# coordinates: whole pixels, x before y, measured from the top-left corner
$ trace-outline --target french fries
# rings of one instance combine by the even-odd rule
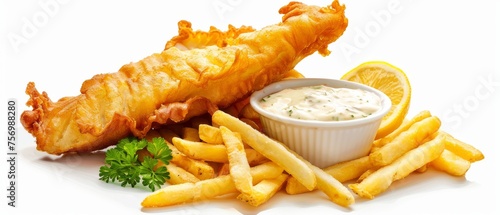
[[[326,173],[332,176],[340,182],[346,182],[360,177],[361,175],[372,167],[371,163],[368,156],[364,156],[364,157],[357,159],[336,164],[332,166],[323,169]],[[310,191],[301,184],[293,177],[289,177],[288,181],[287,179],[286,192],[289,194],[297,194],[302,193]]]
[[[441,155],[445,147],[444,138],[442,135],[438,135],[436,138],[419,146],[400,157],[392,163],[379,169],[368,176],[364,180],[359,183],[351,184],[348,186],[358,195],[367,198],[372,199],[377,195],[385,191],[392,183],[405,177],[422,166],[432,161]]]
[[[431,166],[439,170],[455,176],[463,176],[467,172],[471,165],[471,162],[470,162],[455,154],[445,149],[439,157],[430,163]]]
[[[231,131],[227,128],[222,126],[220,128],[222,138],[225,145],[227,149],[228,158],[229,162],[229,172],[235,184],[236,189],[243,194],[252,194],[252,177],[250,173],[250,166],[247,160],[243,144],[241,140]]]
[[[471,145],[470,145],[455,138],[449,134],[441,131],[439,132],[442,133],[446,136],[446,149],[453,153],[470,162],[475,162],[484,159],[484,156],[482,152]]]
[[[180,151],[190,157],[199,160],[209,161],[223,163],[227,162],[228,160],[226,147],[223,145],[216,145],[204,143],[203,142],[191,141],[176,137],[175,136],[172,140],[173,145]]]
[[[439,130],[440,121],[436,116],[430,116],[429,112],[423,111],[412,119],[406,122],[392,133],[374,142],[375,148],[369,155],[371,163],[380,169],[370,169],[358,178],[358,183],[348,185],[356,194],[362,197],[371,199],[383,192],[395,181],[399,180],[414,172],[424,173],[430,166],[434,168],[454,176],[464,176],[473,162],[484,159],[484,155],[477,149],[470,145],[456,139],[445,132]],[[383,162],[374,158],[376,157],[387,160]]]
[[[318,189],[324,192],[333,203],[346,207],[354,203],[355,199],[349,189],[362,198],[372,199],[386,191],[394,181],[400,180],[415,172],[423,173],[430,167],[454,176],[464,176],[472,163],[484,159],[484,155],[476,148],[455,138],[449,134],[440,130],[441,121],[427,111],[422,111],[388,135],[374,141],[372,149],[369,155],[356,159],[339,163],[323,169],[318,168],[281,143],[274,140],[261,133],[257,117],[249,105],[243,103],[227,108],[230,113],[219,111],[213,113],[211,121],[202,116],[190,127],[174,126],[151,131],[144,138],[163,137],[172,151],[172,162],[166,165],[171,177],[167,181],[169,185],[147,196],[141,203],[143,207],[159,207],[180,204],[213,198],[230,193],[237,193],[236,199],[256,207],[265,203],[284,187],[287,194],[298,194]],[[139,157],[148,156],[147,151],[139,151]]]
[[[281,144],[263,134],[236,118],[228,114],[221,111],[216,111],[212,116],[212,121],[217,124],[228,128],[241,134],[243,141],[249,145],[254,149],[269,159],[282,167],[308,189],[311,190],[315,188],[316,184],[316,177],[313,172],[306,164],[291,153]]]
[[[438,133],[443,135],[445,138],[445,149],[441,155],[435,160],[429,164],[436,169],[447,173],[454,176],[462,176],[466,174],[470,167],[472,163],[481,160],[485,158],[481,151],[472,146],[457,139],[445,132],[439,131]]]
[[[168,142],[168,139],[172,136],[173,132],[164,129],[159,131],[160,135],[167,140],[167,146],[171,149],[172,153],[172,158],[171,162],[176,164],[180,167],[184,169],[192,174],[196,177],[202,180],[204,179],[213,178],[215,174],[215,171],[212,166],[203,161],[193,159],[187,156],[178,150],[175,146]]]
[[[214,144],[223,144],[223,142],[220,130],[219,128],[206,124],[200,124],[199,127],[199,138],[205,142],[205,143]]]
[[[166,166],[170,174],[170,179],[167,180],[168,183],[171,184],[194,183],[199,181],[201,180],[186,170],[182,168],[181,168],[173,163],[170,163]]]
[[[375,148],[379,148],[394,140],[398,135],[407,130],[414,124],[421,121],[426,118],[431,117],[431,115],[430,111],[426,110],[422,111],[415,116],[410,120],[404,121],[401,126],[396,129],[386,136],[374,141],[373,146]]]
[[[288,177],[288,174],[284,173],[273,179],[266,179],[260,182],[255,186],[253,186],[249,163],[245,154],[244,146],[240,136],[234,133],[226,127],[222,126],[220,128],[223,141],[226,146],[229,160],[229,173],[232,178],[236,188],[240,193],[236,198],[253,206],[258,206],[264,203],[272,197],[277,192]]]
[[[256,185],[252,188],[252,192],[248,193],[242,193],[237,196],[237,200],[238,199],[247,203],[253,206],[258,206],[264,203],[270,199],[282,186],[288,177],[289,174],[283,173],[276,178],[272,179],[267,179],[263,180]]]
[[[331,201],[339,205],[346,207],[354,203],[354,198],[347,188],[337,180],[333,176],[328,174],[320,168],[315,166],[305,159],[299,155],[288,148],[286,149],[288,150],[307,165],[313,172],[316,176],[317,184],[316,188],[320,190],[324,193],[329,197]]]
[[[219,177],[199,181],[195,183],[186,183],[167,186],[152,193],[143,200],[141,204],[144,207],[157,207],[168,206],[191,202],[213,198],[226,194],[238,192],[230,175],[217,176]],[[283,169],[277,165],[271,162],[252,167],[250,171],[253,179],[253,183],[257,183],[265,179],[276,178],[282,173]]]
[[[374,166],[384,166],[389,164],[410,150],[415,148],[419,145],[429,136],[436,132],[439,128],[441,124],[440,120],[437,117],[433,116],[424,119],[411,125],[406,131],[402,132],[390,142],[386,144],[382,147],[380,149],[376,150],[370,154],[370,160]]]

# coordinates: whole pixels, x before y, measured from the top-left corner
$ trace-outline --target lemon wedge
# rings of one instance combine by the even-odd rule
[[[388,114],[383,118],[375,139],[381,138],[387,135],[399,127],[405,118],[410,105],[411,95],[411,87],[408,79],[405,73],[400,69],[384,61],[370,61],[361,64],[345,74],[340,78],[343,80],[351,81],[367,85],[379,90],[387,95],[391,100],[392,106]]]

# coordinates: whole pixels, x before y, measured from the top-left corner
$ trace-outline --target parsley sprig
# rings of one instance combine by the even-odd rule
[[[99,179],[108,183],[109,181],[113,182],[117,181],[120,182],[122,187],[124,187],[129,184],[133,187],[142,181],[142,185],[149,187],[153,192],[156,188],[160,188],[170,176],[170,175],[165,165],[157,166],[160,161],[164,164],[168,164],[172,158],[171,151],[163,138],[153,138],[151,142],[144,139],[139,140],[138,138],[130,137],[119,141],[115,148],[110,149],[106,151],[105,165],[100,167],[99,174],[100,178]],[[141,163],[137,152],[145,148],[149,151],[150,156],[144,156]]]

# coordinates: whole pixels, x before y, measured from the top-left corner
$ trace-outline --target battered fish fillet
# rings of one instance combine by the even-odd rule
[[[26,104],[34,109],[22,112],[21,121],[25,129],[36,138],[37,149],[52,154],[60,154],[72,152],[87,152],[102,149],[114,144],[120,139],[132,134],[138,137],[143,137],[154,123],[178,122],[193,116],[225,107],[273,82],[283,79],[303,58],[317,51],[323,55],[329,55],[328,45],[341,36],[349,23],[344,15],[345,7],[336,1],[326,7],[310,6],[297,2],[292,2],[280,9],[278,13],[283,14],[281,23],[255,30],[250,27],[235,28],[231,26],[226,33],[213,28],[208,32],[193,32],[188,21],[179,22],[179,34],[168,42],[164,51],[149,56],[137,62],[124,65],[115,73],[96,75],[82,84],[80,95],[63,98],[53,103],[45,92],[39,93],[32,82],[27,85],[26,93],[31,97]]]

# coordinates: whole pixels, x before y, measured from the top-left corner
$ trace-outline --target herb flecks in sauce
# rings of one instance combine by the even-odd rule
[[[267,96],[260,101],[260,105],[265,109],[271,112],[297,119],[328,121],[338,121],[364,118],[378,111],[381,107],[381,99],[374,93],[359,89],[339,88],[334,88],[322,85],[317,85],[313,86],[292,89],[286,89],[274,94]]]

